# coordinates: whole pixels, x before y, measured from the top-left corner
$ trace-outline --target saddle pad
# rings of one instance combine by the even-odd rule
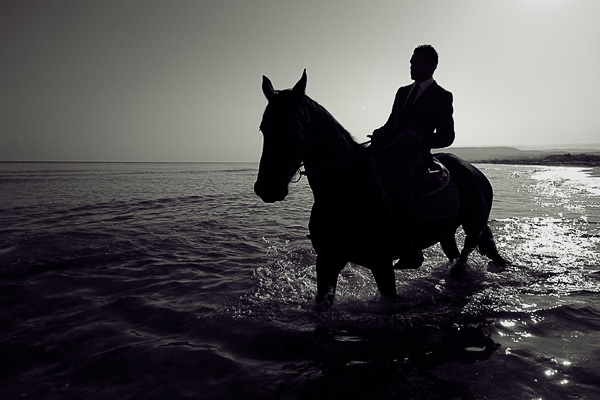
[[[415,182],[414,188],[415,192],[419,198],[430,196],[445,188],[445,186],[450,182],[450,174],[448,170],[440,161],[433,157],[433,161],[427,169],[421,173],[416,175],[414,180]]]
[[[457,215],[459,211],[460,200],[459,199],[459,193],[455,185],[452,181],[448,181],[448,183],[440,190],[432,192],[420,197],[418,201],[420,218],[423,222],[424,221],[442,218],[449,218]]]

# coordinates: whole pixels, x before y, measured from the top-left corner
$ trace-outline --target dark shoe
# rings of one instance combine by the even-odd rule
[[[424,260],[423,254],[420,249],[413,249],[413,250],[396,262],[393,266],[394,269],[415,269],[419,268],[422,264]]]

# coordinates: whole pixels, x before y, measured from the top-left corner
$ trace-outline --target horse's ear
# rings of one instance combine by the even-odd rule
[[[271,82],[268,77],[267,77],[263,75],[262,88],[264,94],[268,101],[270,101],[275,94],[275,91]]]
[[[292,91],[297,97],[301,97],[304,96],[306,89],[307,82],[307,78],[306,69],[304,69],[303,74],[301,78],[295,85],[292,90]]]

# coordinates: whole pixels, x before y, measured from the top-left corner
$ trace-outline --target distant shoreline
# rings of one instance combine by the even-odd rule
[[[518,164],[556,166],[564,166],[587,167],[593,168],[600,167],[600,155],[592,154],[574,154],[566,153],[564,154],[555,154],[538,157],[529,157],[499,158],[476,160],[472,162],[490,163],[495,164]]]
[[[495,159],[475,160],[471,162],[478,163],[497,164],[520,165],[530,165],[553,166],[591,168],[588,172],[591,176],[600,177],[600,155],[590,154],[573,154],[568,153],[558,155],[556,154],[538,157]]]

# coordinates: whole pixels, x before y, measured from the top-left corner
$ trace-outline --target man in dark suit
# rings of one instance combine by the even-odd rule
[[[411,183],[416,172],[427,168],[432,160],[431,149],[450,146],[455,138],[453,115],[452,94],[437,84],[433,78],[438,62],[438,54],[431,45],[421,45],[415,49],[410,61],[411,78],[416,82],[410,85],[402,87],[397,91],[391,113],[386,124],[372,133],[372,145],[377,147],[390,146],[383,153],[383,177],[390,195],[398,204],[400,223],[407,228],[403,242],[403,253],[399,263],[395,267],[400,269],[419,267],[423,261],[422,251],[414,244],[413,239],[418,232],[418,212],[413,196]]]

